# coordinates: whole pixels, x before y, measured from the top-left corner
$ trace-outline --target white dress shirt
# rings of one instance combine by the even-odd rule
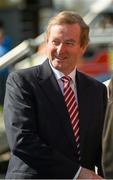
[[[62,92],[64,94],[63,80],[62,82],[61,78],[66,75],[64,75],[64,74],[53,67],[50,61],[49,62],[51,67],[56,78]],[[70,83],[70,85],[75,94],[76,100],[77,98],[77,104],[78,102],[77,95],[77,91],[75,78],[76,74],[76,66],[75,68],[69,75],[68,73],[69,78],[70,76],[72,80]],[[73,179],[74,179],[74,180],[78,178],[76,177],[78,177],[81,170],[81,167],[80,167],[75,175]]]

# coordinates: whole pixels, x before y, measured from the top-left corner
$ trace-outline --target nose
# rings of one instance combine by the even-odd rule
[[[60,43],[58,47],[57,45],[57,53],[59,54],[64,53],[66,49],[64,44],[62,42],[61,45]]]

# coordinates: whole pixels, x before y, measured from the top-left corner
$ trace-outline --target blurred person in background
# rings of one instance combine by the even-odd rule
[[[1,19],[0,21],[0,57],[1,57],[9,51],[10,51],[11,47],[11,38],[7,35],[5,34],[4,25],[3,21]],[[9,73],[9,68],[5,68],[2,70],[0,70],[0,105],[3,105],[5,92],[5,85],[7,77]]]
[[[0,58],[2,56],[6,53],[11,50],[11,42],[12,44],[11,39],[8,35],[6,35],[3,21],[1,19],[0,22]]]
[[[108,89],[108,93],[109,95],[107,107],[106,111],[105,120],[103,131],[102,146],[102,161],[104,176],[107,179],[113,179],[113,77],[112,77],[109,84]]]
[[[53,179],[71,179],[76,178],[80,179],[84,178],[89,179],[102,179],[101,156],[101,142],[102,130],[106,105],[107,94],[105,85],[90,77],[82,73],[77,70],[77,64],[79,60],[83,55],[87,49],[89,38],[89,28],[80,16],[74,12],[70,11],[62,11],[50,20],[47,29],[46,36],[47,60],[42,64],[38,66],[10,73],[6,85],[6,91],[4,105],[4,118],[7,136],[11,152],[11,156],[6,176],[6,179],[32,179],[36,178]],[[98,174],[95,173],[95,166],[98,166]]]

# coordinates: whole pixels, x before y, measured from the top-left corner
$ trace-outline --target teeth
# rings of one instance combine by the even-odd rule
[[[62,60],[66,58],[63,57],[57,57],[56,55],[56,58]]]

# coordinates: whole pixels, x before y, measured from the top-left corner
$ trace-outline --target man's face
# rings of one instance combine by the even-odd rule
[[[49,35],[48,34],[46,45],[47,43],[47,53],[48,57],[51,62],[53,67],[60,71],[64,73],[65,75],[70,73],[74,69],[78,62],[78,61],[83,54],[86,48],[84,46],[84,48],[80,46],[80,36],[81,30],[79,24],[71,24],[73,25],[67,24],[62,24],[60,25],[55,25],[51,27]]]

